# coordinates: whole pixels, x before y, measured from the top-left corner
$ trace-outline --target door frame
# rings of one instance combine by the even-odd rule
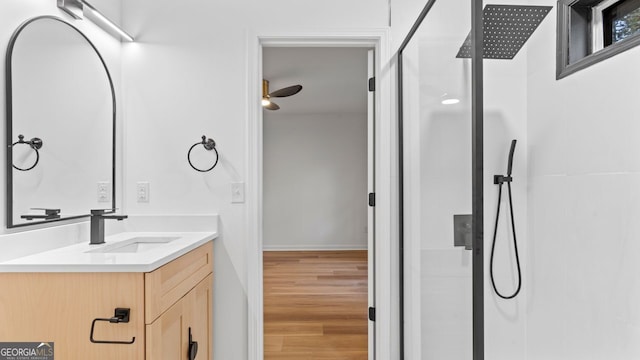
[[[398,271],[399,257],[397,243],[398,210],[397,155],[397,134],[392,107],[392,79],[394,75],[389,40],[389,29],[375,29],[315,32],[271,32],[247,31],[247,73],[248,91],[247,98],[246,169],[247,177],[246,192],[247,242],[246,246],[247,258],[247,348],[249,360],[264,360],[263,325],[263,202],[263,115],[260,103],[262,76],[262,47],[367,47],[375,49],[375,72],[376,76],[375,107],[375,177],[376,191],[375,232],[376,236],[375,251],[375,300],[376,308],[375,335],[375,352],[377,359],[398,359],[399,341],[399,312]],[[363,205],[368,200],[363,195]]]

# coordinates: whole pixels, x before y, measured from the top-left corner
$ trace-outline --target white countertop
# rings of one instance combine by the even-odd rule
[[[7,261],[0,263],[0,272],[150,272],[200,246],[218,237],[218,231],[211,231],[207,232],[125,232],[105,237],[105,244],[97,245],[90,245],[88,240],[83,243],[63,247]],[[179,238],[157,247],[136,253],[122,253],[112,252],[104,253],[96,252],[103,248],[109,247],[113,248],[115,244],[137,238],[145,237],[177,237]]]

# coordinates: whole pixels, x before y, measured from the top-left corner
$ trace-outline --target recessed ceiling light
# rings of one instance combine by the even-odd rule
[[[441,103],[444,105],[451,105],[459,103],[461,101],[457,98],[456,98],[445,92],[445,93],[442,94],[441,99]]]
[[[444,105],[449,105],[456,104],[460,102],[460,100],[455,98],[448,98],[443,100],[440,102]]]

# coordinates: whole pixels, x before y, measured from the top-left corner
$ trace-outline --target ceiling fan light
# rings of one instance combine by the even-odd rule
[[[263,107],[265,106],[269,106],[271,103],[269,99],[267,98],[262,98],[261,103]]]

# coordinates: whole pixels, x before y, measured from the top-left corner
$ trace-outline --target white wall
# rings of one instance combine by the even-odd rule
[[[545,21],[529,44],[527,85],[529,161],[529,265],[527,281],[531,284],[529,290],[527,335],[529,360],[547,359],[636,359],[640,357],[640,313],[637,305],[640,301],[640,246],[637,240],[640,233],[640,140],[640,123],[637,116],[640,48],[634,48],[560,80],[555,80],[555,21]],[[545,0],[539,4],[556,5],[555,1]],[[555,20],[555,8],[548,16]]]
[[[423,0],[390,0],[391,8],[391,17],[390,22],[391,24],[392,48],[394,52],[398,50],[413,25],[422,11],[427,2]],[[466,8],[465,11],[469,11]]]
[[[0,8],[0,49],[6,50],[10,38],[16,28],[26,20],[36,16],[45,15],[53,15],[61,18],[77,27],[87,35],[102,54],[113,77],[118,103],[121,103],[120,93],[121,87],[121,53],[120,41],[109,35],[88,20],[81,21],[73,19],[57,7],[55,1],[17,0],[3,1]],[[60,246],[46,237],[46,232],[36,232],[29,240],[30,246],[16,246],[14,237],[6,236],[0,239],[0,248],[4,258],[9,258],[23,254],[25,250],[34,248],[43,249]],[[120,1],[105,1],[95,1],[95,6],[102,10],[117,22],[120,12]],[[12,233],[25,231],[25,229],[19,229],[7,230],[5,224],[6,213],[5,206],[6,193],[4,190],[0,195],[2,226],[0,233]],[[73,138],[74,134],[74,129],[59,128],[65,136]],[[5,101],[0,101],[0,113],[6,114]],[[0,86],[0,98],[5,99],[5,86]],[[6,130],[5,126],[0,126],[0,137],[4,138]],[[5,72],[0,72],[0,83],[5,84]],[[5,165],[0,168],[0,177],[5,179]],[[120,111],[118,113],[118,128],[121,129]],[[36,226],[36,228],[50,227],[50,225]],[[73,231],[77,231],[85,225],[79,225],[78,229]],[[87,204],[87,213],[90,208]],[[70,221],[75,224],[79,221]],[[64,208],[65,204],[59,205]]]
[[[387,0],[303,2],[292,0],[219,2],[151,0],[130,0],[123,3],[125,28],[138,38],[136,43],[123,45],[127,124],[125,144],[126,160],[125,192],[132,195],[137,181],[150,181],[150,203],[136,203],[134,196],[127,196],[127,210],[131,213],[154,214],[198,214],[219,213],[222,237],[215,241],[214,324],[214,355],[216,359],[234,360],[247,358],[247,245],[256,239],[248,238],[246,207],[242,204],[231,204],[230,182],[246,181],[247,160],[248,72],[248,34],[270,31],[314,31],[346,29],[380,28],[387,25]],[[187,149],[204,134],[215,139],[221,155],[219,167],[208,173],[196,173],[186,162]]]
[[[263,161],[264,181],[263,187],[264,197],[263,245],[266,250],[345,249],[367,249],[367,114],[289,114],[267,113],[264,118],[264,157]]]

